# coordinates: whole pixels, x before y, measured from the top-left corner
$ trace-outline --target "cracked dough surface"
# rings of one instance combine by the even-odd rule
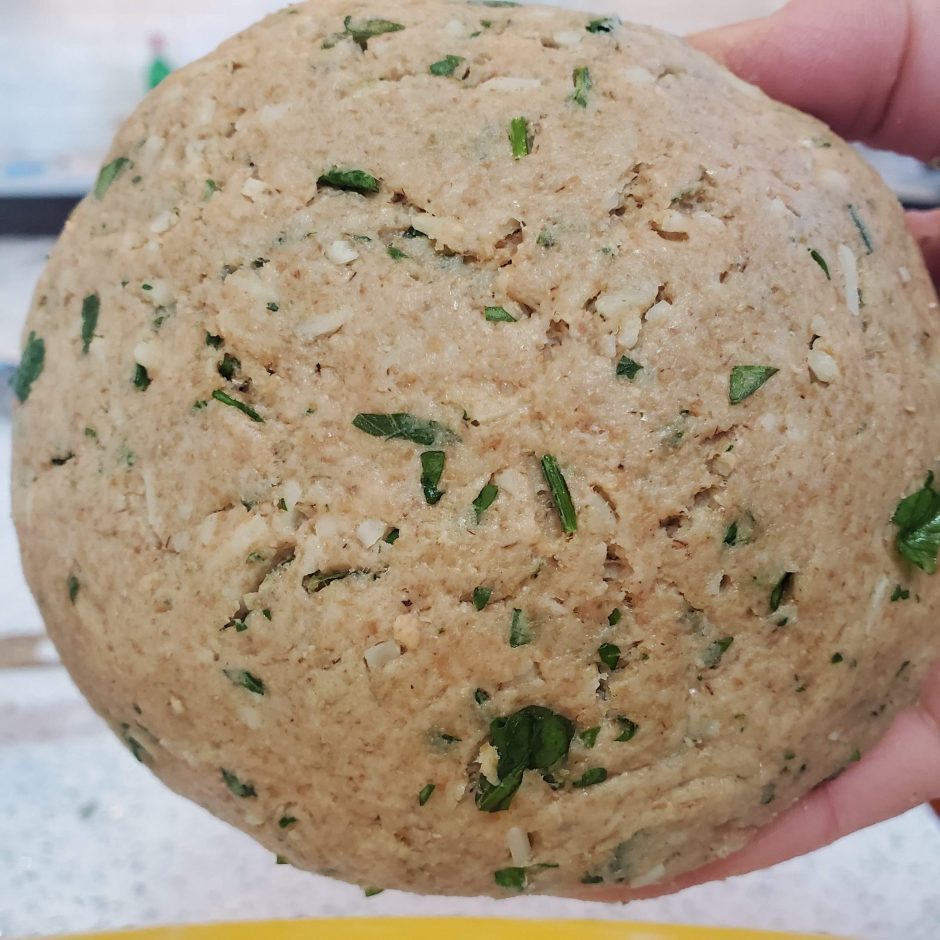
[[[890,515],[939,460],[937,300],[893,197],[850,149],[816,121],[773,103],[675,39],[627,24],[592,33],[582,13],[419,0],[321,0],[277,13],[160,85],[116,137],[110,186],[74,211],[37,291],[26,329],[44,342],[44,366],[15,417],[14,505],[27,575],[64,662],[95,707],[157,776],[299,866],[367,885],[459,894],[507,893],[520,878],[532,892],[590,891],[581,881],[645,883],[676,874],[739,847],[756,828],[872,745],[938,653],[937,584],[899,560]],[[483,812],[474,803],[482,772],[497,779],[489,723],[535,704],[570,720],[578,732],[548,778],[527,769],[506,811]],[[433,445],[369,435],[352,424],[359,414],[406,413],[442,426]],[[566,535],[539,464],[556,456],[577,513],[577,532]],[[779,370],[743,402],[729,403],[730,373],[744,364]],[[344,191],[317,180],[334,168],[369,173],[379,192]],[[439,501],[429,502],[420,482],[425,451],[444,453]],[[527,118],[530,153],[514,158],[507,131],[513,118]],[[365,38],[343,31],[380,16],[405,28]],[[573,101],[573,71],[590,67],[585,107]],[[472,503],[487,483],[499,492],[478,523]],[[428,70],[449,55],[459,59],[448,76]],[[478,586],[493,589],[482,611],[472,601]],[[501,307],[513,320],[486,320],[485,307]],[[508,642],[516,610],[523,632]],[[892,603],[896,584],[912,597]]]

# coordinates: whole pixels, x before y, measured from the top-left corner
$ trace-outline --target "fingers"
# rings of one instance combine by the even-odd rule
[[[940,210],[932,211],[913,211],[907,213],[907,220],[908,228],[917,240],[924,255],[927,266],[935,282],[940,285]]]
[[[919,704],[901,713],[885,736],[860,763],[851,766],[840,776],[815,790],[760,832],[743,850],[671,882],[636,891],[614,887],[582,895],[595,900],[630,900],[661,895],[704,882],[723,879],[773,865],[828,844],[845,835],[906,811],[922,803],[940,796],[940,666],[938,662],[927,679]]]
[[[940,3],[930,0],[794,0],[771,17],[695,35],[689,40],[718,59],[745,79],[758,84],[772,97],[820,117],[842,136],[929,160],[940,154],[940,57],[933,52],[940,40]]]

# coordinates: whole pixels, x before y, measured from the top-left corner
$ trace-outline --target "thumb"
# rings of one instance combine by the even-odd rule
[[[940,4],[935,0],[795,0],[767,18],[691,36],[689,41],[718,59],[743,78],[760,86],[771,96],[817,116],[843,136],[930,160],[940,154],[940,59],[933,51],[940,40]]]

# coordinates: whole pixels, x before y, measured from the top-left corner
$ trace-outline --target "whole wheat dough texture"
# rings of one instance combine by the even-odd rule
[[[871,748],[939,651],[937,581],[900,556],[893,513],[939,464],[937,300],[893,196],[848,147],[820,123],[772,102],[677,40],[611,19],[555,10],[423,0],[318,0],[273,15],[159,86],[118,134],[96,189],[72,215],[34,297],[18,381],[14,498],[26,572],[57,646],[79,686],[137,757],[163,780],[298,866],[368,886],[457,894],[568,893],[660,881],[740,847],[758,827]]]

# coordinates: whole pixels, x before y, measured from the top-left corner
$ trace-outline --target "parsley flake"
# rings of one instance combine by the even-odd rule
[[[474,699],[477,705],[483,705],[491,699],[489,695],[483,688],[477,688],[474,693]]]
[[[868,255],[874,254],[874,247],[872,237],[868,228],[862,219],[856,206],[850,204],[847,207],[853,222],[860,235]]]
[[[596,785],[606,781],[608,775],[606,769],[602,767],[593,767],[585,771],[580,778],[572,783],[573,788],[584,788]]]
[[[488,604],[491,598],[493,591],[493,587],[479,586],[473,589],[472,598],[473,607],[478,611],[482,611]]]
[[[440,60],[433,63],[429,66],[429,73],[435,76],[442,77],[451,76],[459,65],[464,61],[463,57],[448,54]]]
[[[152,381],[149,376],[147,369],[142,365],[137,362],[133,381],[134,386],[141,391],[145,391],[150,385]]]
[[[71,603],[74,604],[77,598],[80,588],[80,584],[78,578],[74,574],[70,574],[67,582],[68,590],[68,596]]]
[[[521,867],[508,867],[494,872],[494,877],[495,883],[499,886],[509,890],[524,891],[527,885],[527,873],[525,868]]]
[[[616,370],[617,377],[625,377],[632,382],[637,375],[643,368],[642,366],[627,356],[622,356],[617,365]]]
[[[634,738],[639,729],[639,725],[629,718],[622,716],[618,716],[616,720],[622,732],[614,739],[618,742],[628,742]]]
[[[488,306],[484,308],[484,316],[487,322],[517,322],[517,319],[501,306]]]
[[[422,419],[406,413],[379,414],[359,413],[351,423],[358,429],[372,436],[393,440],[399,439],[426,446],[448,443],[458,440],[457,436],[447,428],[434,421]]]
[[[776,612],[779,608],[785,598],[789,596],[792,591],[792,584],[795,574],[791,572],[786,572],[780,579],[772,590],[770,597],[770,608],[771,612]]]
[[[541,465],[544,477],[547,483],[560,518],[563,532],[567,534],[571,534],[577,531],[577,518],[575,509],[566,480],[560,469],[556,458],[551,455],[544,455],[541,460]]]
[[[572,99],[579,107],[586,108],[588,103],[588,93],[592,86],[592,81],[589,68],[584,66],[574,68],[572,77],[574,88]]]
[[[419,806],[425,806],[436,788],[436,785],[429,783],[422,788],[418,795],[418,800]]]
[[[898,583],[895,587],[890,599],[891,602],[896,602],[909,599],[910,595],[910,590],[904,589]]]
[[[284,829],[288,828],[296,823],[297,823],[298,819],[294,816],[284,815],[279,820],[278,824],[279,828]]]
[[[221,768],[221,773],[223,780],[228,788],[234,795],[240,798],[252,798],[257,796],[256,788],[251,784],[241,781],[236,774],[224,768]]]
[[[388,33],[404,30],[404,25],[381,18],[368,18],[356,21],[351,15],[344,18],[344,32],[364,50],[367,46],[369,39]]]
[[[420,483],[426,501],[430,506],[438,503],[444,494],[438,487],[443,474],[446,456],[443,451],[427,451],[420,455],[421,469]]]
[[[899,529],[896,539],[897,548],[901,555],[928,574],[934,574],[937,567],[938,552],[940,548],[940,492],[933,489],[934,474],[930,471],[922,488],[900,502],[891,520]]]
[[[521,116],[511,119],[508,135],[514,159],[518,160],[530,154],[531,146],[531,138],[528,121],[524,116]]]
[[[600,726],[596,726],[584,730],[578,733],[578,738],[586,748],[591,749],[595,747],[600,730]]]
[[[530,644],[533,638],[527,619],[521,609],[514,609],[512,616],[510,628],[509,641],[510,646],[514,648]]]
[[[603,643],[598,649],[598,655],[601,662],[611,671],[616,670],[619,664],[621,652],[619,646],[611,643]]]
[[[94,336],[94,332],[97,325],[100,309],[100,297],[96,294],[90,294],[83,299],[81,311],[81,320],[82,324],[81,333],[83,354],[87,354]]]
[[[328,572],[323,572],[318,570],[310,574],[305,575],[302,580],[302,586],[307,593],[313,594],[321,591],[333,583],[347,578],[353,575],[364,573],[354,570],[343,570]]]
[[[31,388],[43,371],[45,359],[45,345],[44,340],[31,331],[28,336],[19,366],[14,374],[11,384],[15,394],[21,403],[25,402],[30,394]]]
[[[481,490],[472,503],[475,514],[475,520],[478,525],[481,521],[484,513],[491,506],[498,496],[499,490],[498,486],[492,483],[487,483]]]
[[[779,371],[777,367],[756,365],[734,366],[730,375],[729,388],[729,400],[732,405],[738,404],[751,396],[759,389],[774,375]]]
[[[263,417],[250,406],[243,402],[230,396],[222,389],[212,391],[212,398],[228,406],[235,408],[243,413],[254,422],[259,423],[264,423]]]
[[[266,694],[266,689],[262,680],[246,670],[232,669],[223,669],[222,671],[227,678],[236,685],[240,686],[253,693],[262,696]]]
[[[827,279],[831,281],[831,275],[828,264],[823,256],[815,249],[809,249],[809,252],[813,260],[816,262],[826,275]]]
[[[702,656],[702,662],[708,668],[714,668],[718,666],[724,654],[733,643],[735,639],[731,636],[725,636],[715,641],[707,647]]]
[[[393,245],[389,244],[386,249],[387,253],[393,260],[398,261],[408,259],[409,255]]]
[[[593,19],[589,21],[585,28],[589,33],[610,33],[617,29],[622,24],[622,20],[616,15],[606,17]]]
[[[371,175],[359,169],[343,169],[335,166],[321,174],[318,180],[318,185],[345,191],[351,191],[365,195],[379,192],[380,186],[379,181]]]
[[[101,200],[111,186],[122,173],[132,164],[129,158],[122,156],[101,167],[93,192],[94,196],[97,200]]]

